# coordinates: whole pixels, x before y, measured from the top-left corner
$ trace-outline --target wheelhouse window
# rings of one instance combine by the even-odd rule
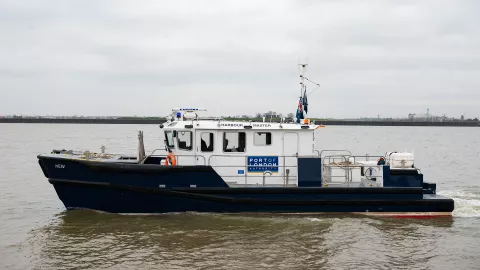
[[[270,132],[255,132],[254,135],[254,145],[257,146],[268,146],[272,144],[272,136]]]
[[[177,131],[177,137],[178,149],[185,150],[192,150],[192,132],[188,131]]]
[[[206,133],[201,133],[201,151],[204,152],[213,152],[214,150],[214,134],[209,132],[204,132]]]
[[[223,143],[223,151],[226,152],[245,152],[246,144],[246,133],[244,132],[224,132]]]
[[[173,133],[172,131],[165,131],[165,142],[168,148],[172,149],[174,148],[174,144]]]

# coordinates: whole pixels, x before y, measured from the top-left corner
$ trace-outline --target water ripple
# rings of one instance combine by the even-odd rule
[[[480,186],[477,181],[480,171],[478,164],[478,141],[480,130],[468,128],[352,127],[328,127],[317,134],[318,149],[339,148],[350,149],[359,154],[396,150],[413,149],[426,181],[436,182],[440,194],[455,198],[455,209],[453,219],[418,220],[346,216],[239,215],[203,214],[189,213],[139,216],[135,215],[117,215],[87,211],[66,212],[52,187],[44,178],[35,158],[36,154],[59,148],[98,150],[103,143],[109,152],[130,153],[135,151],[136,129],[144,129],[147,148],[153,150],[160,141],[158,127],[151,125],[1,125],[0,132],[0,148],[4,154],[0,159],[0,192],[0,241],[0,269],[260,269],[478,269],[480,241]]]

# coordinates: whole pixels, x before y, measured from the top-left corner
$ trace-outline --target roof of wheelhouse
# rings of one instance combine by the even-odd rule
[[[307,120],[302,120],[302,124],[295,123],[258,122],[248,121],[232,121],[219,118],[213,118],[205,119],[199,117],[198,113],[202,111],[206,111],[205,109],[195,108],[174,108],[171,115],[166,119],[170,120],[160,126],[166,130],[198,129],[207,130],[279,130],[293,130],[312,131],[321,126],[311,123]],[[305,121],[310,124],[303,124]]]
[[[319,126],[314,124],[304,125],[297,124],[293,123],[283,123],[261,122],[237,121],[215,120],[177,120],[167,122],[162,125],[165,130],[190,129],[222,130],[240,130],[238,129],[247,130],[251,129],[254,130],[294,130],[311,131],[315,130]]]

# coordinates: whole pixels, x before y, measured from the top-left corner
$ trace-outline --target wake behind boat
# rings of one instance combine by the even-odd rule
[[[38,156],[40,166],[67,209],[90,209],[118,213],[160,213],[193,211],[198,212],[241,213],[247,212],[300,213],[353,213],[410,217],[441,216],[450,216],[454,208],[453,200],[436,194],[436,184],[424,181],[422,172],[414,165],[414,154],[391,152],[379,156],[365,155],[355,155],[345,150],[315,150],[316,130],[321,127],[310,122],[305,116],[308,106],[306,89],[302,80],[301,96],[298,105],[295,123],[286,123],[226,121],[220,119],[202,119],[198,115],[203,109],[189,108],[173,109],[169,120],[160,126],[165,136],[165,146],[145,156],[143,133],[139,132],[138,152],[136,156],[127,156],[99,153],[55,150],[51,153]]]

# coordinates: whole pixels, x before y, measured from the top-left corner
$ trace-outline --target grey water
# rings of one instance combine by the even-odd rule
[[[136,148],[137,130],[144,130],[147,153],[163,144],[163,137],[157,125],[80,125],[58,124],[0,124],[0,269],[480,269],[480,128],[410,127],[351,127],[329,126],[318,130],[316,134],[317,149],[349,149],[355,154],[363,155],[367,153],[380,155],[388,151],[414,151],[417,166],[421,168],[427,181],[436,182],[438,193],[455,198],[455,210],[452,218],[420,219],[405,219],[346,216],[244,215],[208,214],[119,215],[89,211],[66,211],[38,165],[36,155],[57,148],[100,151],[101,145],[105,145],[108,152],[134,154]]]

